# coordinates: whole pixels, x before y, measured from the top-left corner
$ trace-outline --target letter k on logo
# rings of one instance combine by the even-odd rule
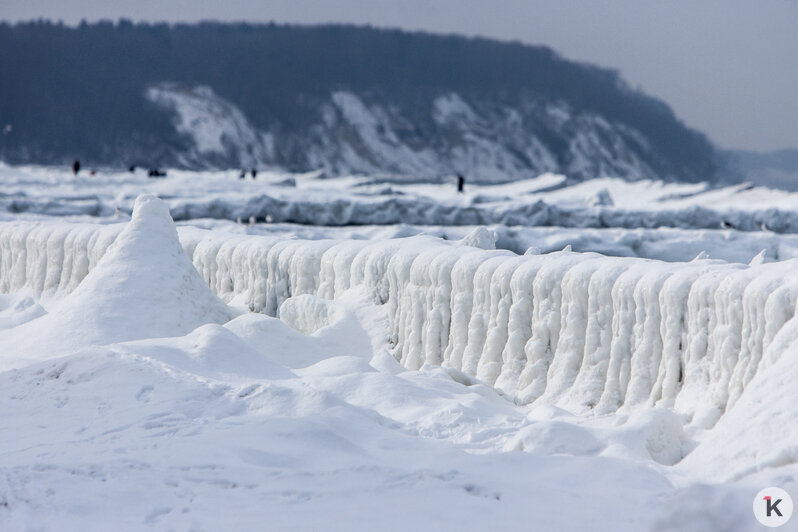
[[[768,527],[779,527],[787,523],[792,515],[793,505],[791,497],[785,490],[775,487],[771,487],[760,491],[754,499],[753,508],[754,515],[759,522]]]

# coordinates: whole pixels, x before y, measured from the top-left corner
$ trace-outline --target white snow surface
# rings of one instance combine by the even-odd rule
[[[531,529],[552,530],[759,530],[750,510],[754,494],[774,484],[798,497],[795,418],[798,281],[798,210],[794,194],[743,185],[724,187],[599,179],[574,185],[553,174],[507,185],[466,186],[466,194],[456,194],[453,183],[425,184],[389,177],[298,175],[264,172],[241,181],[237,172],[169,172],[167,179],[101,169],[75,177],[56,168],[0,166],[0,405],[0,530],[226,530],[239,528],[281,530]],[[468,115],[468,106],[453,96],[438,102],[439,120]],[[340,95],[335,102],[356,123],[358,104]]]
[[[570,244],[574,251],[593,251],[608,255],[650,258],[669,261],[689,261],[704,250],[711,258],[747,263],[765,249],[764,262],[798,258],[798,195],[745,184],[714,188],[702,184],[684,184],[602,178],[575,184],[568,183],[563,176],[548,174],[513,183],[485,186],[466,184],[466,193],[457,195],[453,181],[435,184],[410,182],[406,178],[354,176],[330,179],[321,173],[289,174],[261,171],[256,178],[238,179],[239,172],[188,172],[169,170],[165,179],[149,179],[141,169],[133,173],[99,169],[94,176],[83,170],[76,178],[64,169],[36,167],[10,167],[0,164],[0,220],[42,220],[56,217],[72,221],[114,223],[129,216],[137,195],[148,192],[165,200],[178,223],[234,232],[311,239],[380,239],[426,234],[457,240],[483,224],[497,234],[496,247],[522,254],[532,246],[542,252],[560,250]]]
[[[146,194],[134,201],[131,220],[114,224],[14,221],[0,224],[0,395],[5,406],[0,431],[0,519],[4,530],[204,529],[343,530],[537,529],[548,530],[759,530],[750,509],[752,497],[764,486],[776,485],[795,493],[795,349],[798,341],[796,261],[737,263],[701,258],[685,263],[564,251],[521,255],[495,248],[498,233],[479,227],[455,242],[426,235],[383,240],[299,240],[174,226],[165,203]]]

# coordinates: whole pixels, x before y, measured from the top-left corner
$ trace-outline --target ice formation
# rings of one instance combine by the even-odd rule
[[[480,249],[488,233],[476,232],[461,245],[426,236],[380,241],[293,240],[223,234],[184,227],[179,234],[183,248],[210,289],[224,301],[245,305],[254,311],[275,316],[285,300],[304,294],[334,301],[351,288],[358,288],[387,310],[390,344],[396,358],[411,370],[429,364],[452,368],[491,384],[518,403],[554,404],[575,411],[604,413],[643,405],[673,407],[698,427],[711,427],[740,397],[744,389],[759,372],[778,361],[784,350],[783,327],[794,318],[798,283],[791,278],[796,262],[744,265],[704,259],[682,264],[566,251],[520,257],[508,251]],[[14,223],[0,228],[0,288],[4,294],[26,289],[38,294],[69,293],[91,269],[108,272],[99,257],[126,248],[111,243],[132,237],[130,228],[120,234],[117,226],[59,225]],[[324,302],[295,299],[284,313],[300,330],[313,331],[323,325],[308,322],[327,312],[307,312]],[[190,307],[199,289],[172,294]],[[120,312],[131,313],[131,306],[119,301]],[[183,266],[175,276],[189,275]],[[195,300],[194,308],[209,306]]]
[[[254,179],[238,179],[238,172],[185,172],[170,170],[166,179],[148,179],[145,172],[104,171],[95,176],[73,175],[50,168],[11,168],[0,163],[0,179],[3,183],[3,193],[0,197],[0,220],[49,216],[110,218],[131,213],[134,199],[143,191],[165,198],[174,220],[185,221],[203,218],[288,222],[327,226],[406,224],[447,226],[504,225],[498,246],[504,248],[514,232],[530,226],[604,230],[608,228],[647,230],[643,238],[637,235],[637,246],[645,247],[671,233],[660,228],[704,229],[717,231],[698,234],[701,239],[754,233],[774,251],[782,244],[774,238],[783,233],[798,233],[798,212],[795,207],[798,194],[764,188],[738,185],[713,188],[704,183],[684,184],[650,181],[628,182],[615,178],[598,178],[576,184],[559,175],[545,174],[523,181],[501,185],[467,185],[465,193],[458,194],[453,182],[426,183],[407,177],[347,177],[325,180],[320,173],[286,175],[263,171]]]
[[[481,528],[529,521],[551,529],[584,530],[599,521],[616,530],[749,530],[751,485],[781,482],[796,472],[795,398],[798,387],[792,354],[798,346],[796,261],[733,263],[704,258],[682,263],[563,251],[523,254],[494,249],[497,235],[492,229],[463,230],[459,241],[424,235],[383,240],[302,240],[175,227],[163,202],[145,195],[136,201],[131,222],[108,225],[55,222],[0,223],[0,385],[8,418],[0,430],[7,467],[0,469],[0,511],[15,529],[108,519],[130,526],[180,527],[187,523],[218,524],[216,506],[247,508],[231,518],[239,528],[256,528],[266,513],[282,524],[294,510],[298,529],[314,529],[338,509],[350,506],[362,530],[379,528],[389,510],[412,516],[431,515],[443,505],[457,509],[446,516]],[[576,515],[556,503],[590,500]],[[406,512],[423,488],[424,511]],[[129,485],[148,487],[131,498]],[[376,489],[378,505],[363,503]],[[90,509],[76,518],[75,505]],[[620,508],[637,510],[618,518]]]
[[[3,346],[13,345],[16,352],[25,352],[29,359],[35,360],[50,353],[55,345],[61,348],[72,345],[77,348],[88,343],[104,343],[184,334],[207,322],[224,323],[234,316],[230,310],[211,292],[192,266],[180,245],[177,233],[165,204],[154,196],[142,195],[136,201],[132,219],[120,233],[117,228],[91,231],[85,226],[68,226],[47,234],[43,226],[17,232],[15,225],[3,233],[3,250],[0,269],[4,292],[13,289],[18,282],[34,293],[45,295],[68,292],[67,296],[54,303],[48,314],[0,335],[0,352],[11,351]],[[0,363],[6,367],[15,363],[6,357]],[[95,295],[100,291],[108,296],[98,300]]]

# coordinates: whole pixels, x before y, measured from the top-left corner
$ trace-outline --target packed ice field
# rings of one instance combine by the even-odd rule
[[[577,252],[593,251],[607,255],[651,258],[668,261],[690,261],[704,251],[711,258],[747,263],[763,251],[765,262],[798,257],[798,194],[742,184],[713,188],[704,183],[685,184],[603,178],[572,184],[560,175],[547,174],[515,183],[479,186],[466,181],[465,193],[457,194],[454,176],[432,185],[403,178],[358,176],[326,178],[324,173],[292,174],[260,171],[254,180],[248,171],[244,180],[239,178],[239,171],[215,172],[190,172],[169,170],[165,179],[148,179],[146,170],[82,172],[75,178],[67,168],[11,167],[0,164],[0,220],[44,220],[56,217],[62,220],[113,223],[129,217],[136,197],[144,191],[165,200],[176,223],[230,232],[311,239],[385,239],[426,234],[452,240],[460,239],[480,225],[496,233],[496,247],[522,254],[531,248],[544,253],[561,250],[569,244]]]
[[[467,187],[458,195],[451,181],[433,185],[381,178],[262,173],[242,180],[236,172],[169,172],[165,179],[148,179],[144,173],[110,172],[74,176],[60,169],[0,167],[0,431],[0,522],[3,530],[263,529],[268,530],[761,530],[750,509],[755,493],[770,485],[796,493],[798,371],[793,361],[798,344],[796,236],[791,233],[798,210],[790,193],[741,185],[722,187],[599,179],[575,185],[554,174],[515,184]]]

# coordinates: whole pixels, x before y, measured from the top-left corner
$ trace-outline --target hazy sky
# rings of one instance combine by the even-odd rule
[[[225,0],[217,3],[206,0],[0,0],[0,19],[15,21],[42,17],[71,23],[86,20],[129,18],[135,20],[195,21],[203,19],[292,22],[300,23],[343,22],[485,36],[548,45],[567,57],[618,69],[629,83],[667,101],[687,124],[705,132],[721,147],[767,150],[798,146],[798,0],[349,0]]]

